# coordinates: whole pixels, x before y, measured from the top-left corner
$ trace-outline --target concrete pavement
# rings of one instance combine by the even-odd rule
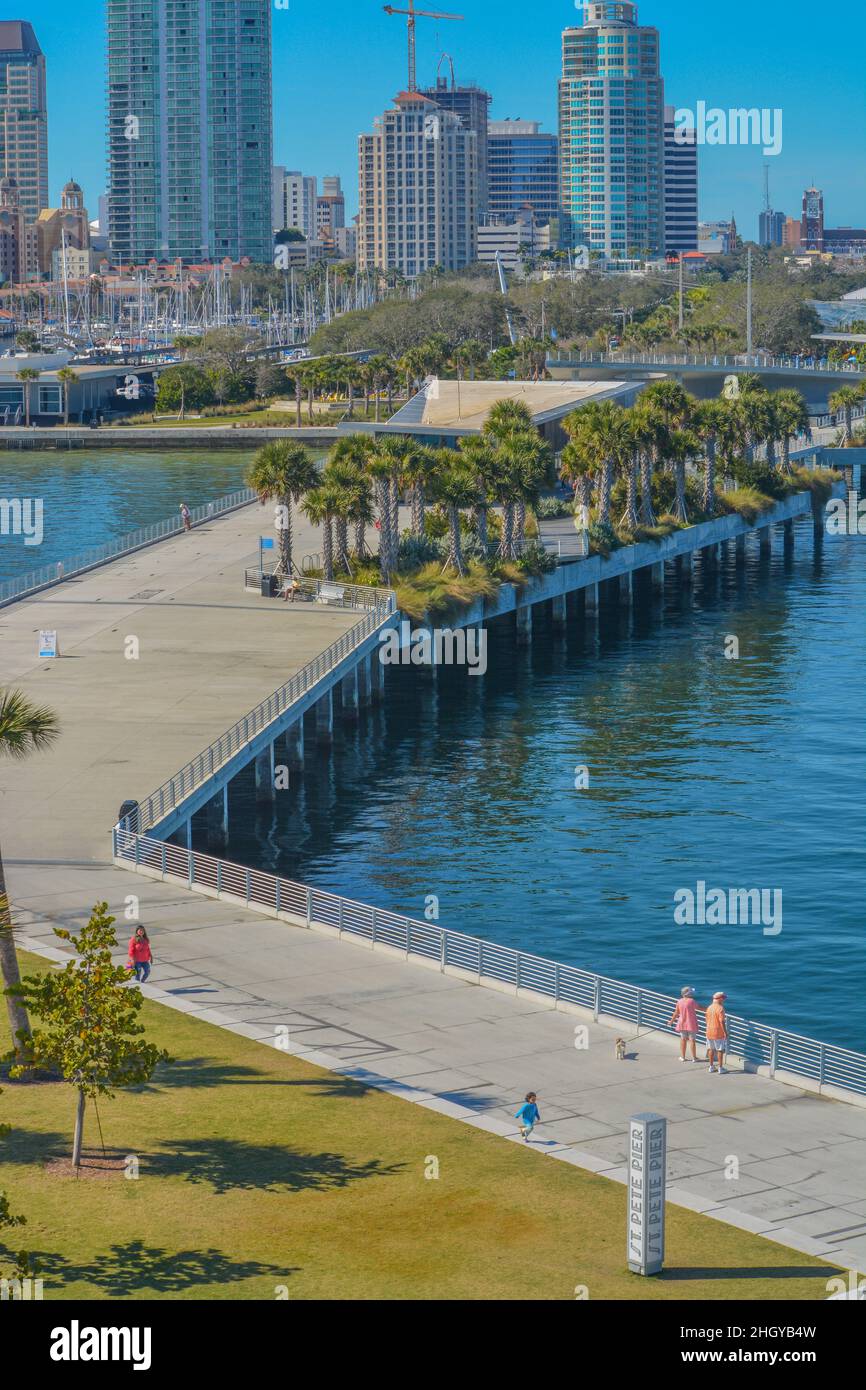
[[[240,906],[193,896],[182,887],[95,865],[52,867],[50,890],[41,886],[39,871],[16,863],[16,916],[24,945],[53,954],[52,924],[82,922],[89,904],[104,896],[120,918],[126,894],[136,893],[155,948],[156,968],[145,993],[170,1006],[368,1083],[519,1143],[513,1113],[527,1090],[536,1089],[544,1122],[530,1142],[552,1157],[624,1182],[628,1116],[651,1109],[667,1116],[669,1200],[842,1266],[866,1270],[866,1109],[815,1096],[766,1077],[738,1072],[710,1076],[704,1066],[680,1065],[675,1041],[662,1035],[588,1024],[588,1048],[575,1047],[576,1018],[534,1000],[479,986],[351,941],[265,919]],[[627,1061],[615,1060],[614,1041],[619,1030],[627,1039]],[[74,900],[81,908],[70,918],[68,904]]]
[[[50,753],[3,765],[0,798],[0,832],[6,856],[110,859],[109,833],[123,799],[145,797],[358,621],[360,614],[311,603],[285,604],[244,590],[243,567],[258,564],[258,536],[273,534],[273,510],[253,505],[0,610],[0,684],[21,687],[33,700],[56,711],[62,733]],[[320,548],[318,533],[299,517],[295,540],[299,557]],[[38,660],[39,629],[57,630],[61,656],[54,660]]]

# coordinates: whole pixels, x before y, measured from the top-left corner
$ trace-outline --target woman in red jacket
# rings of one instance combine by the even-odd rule
[[[147,981],[153,961],[153,956],[147,932],[143,926],[138,926],[129,941],[128,956],[129,969],[133,969],[138,982],[143,983]]]

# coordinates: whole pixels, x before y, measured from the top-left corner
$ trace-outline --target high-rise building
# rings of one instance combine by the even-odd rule
[[[308,241],[316,238],[317,186],[317,177],[307,176],[299,171],[287,171],[284,178],[283,189],[283,227],[300,231]]]
[[[767,208],[759,214],[759,244],[765,247],[783,246],[786,221],[786,213]]]
[[[286,174],[286,167],[274,165],[272,169],[271,192],[271,223],[274,233],[284,229],[284,185]]]
[[[584,4],[583,26],[566,29],[563,35],[563,67],[559,90],[560,156],[560,197],[563,211],[564,237],[570,245],[582,244],[611,258],[662,251],[664,244],[664,85],[660,70],[658,29],[639,25],[637,6],[629,0],[603,0]]]
[[[46,63],[31,25],[21,21],[0,21],[0,174],[15,179],[20,207],[27,221],[33,222],[48,202],[47,103],[46,96]]]
[[[316,234],[327,242],[334,243],[334,236],[337,230],[345,227],[345,196],[342,190],[340,178],[335,176],[325,176],[322,181],[322,191],[316,199]]]
[[[794,219],[786,216],[782,244],[789,249],[799,249],[802,237],[802,223],[800,219]]]
[[[437,265],[448,271],[462,268],[475,261],[478,214],[477,183],[477,135],[453,112],[442,108],[419,92],[403,92],[395,98],[394,107],[377,119],[373,133],[359,136],[359,189],[358,268],[394,270],[412,278]]]
[[[680,254],[698,249],[698,153],[695,128],[675,123],[675,108],[667,105],[664,109],[664,183],[665,249],[667,253]]]
[[[272,260],[271,0],[107,0],[109,189],[110,240],[114,255],[122,261],[140,263],[152,258],[187,261],[247,257],[260,263]]]
[[[437,77],[436,86],[422,89],[422,93],[442,108],[458,115],[466,128],[475,132],[478,168],[478,208],[480,217],[484,218],[488,211],[488,138],[489,110],[492,99],[490,93],[474,85],[457,86],[452,76],[451,86],[445,77]]]
[[[555,134],[543,132],[538,121],[507,120],[488,124],[488,214],[490,221],[511,222],[529,207],[538,225],[550,224],[559,217],[559,141]]]
[[[801,237],[803,249],[807,250],[824,251],[824,204],[822,191],[816,188],[807,188],[803,193],[802,216],[802,232]]]

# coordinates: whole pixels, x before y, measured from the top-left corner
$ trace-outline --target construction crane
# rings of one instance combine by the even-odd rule
[[[400,9],[388,4],[383,7],[385,12],[392,16],[407,16],[408,44],[408,92],[417,92],[416,69],[416,20],[419,16],[438,20],[463,21],[464,16],[445,13],[416,10],[415,5],[415,0],[408,0],[408,9]]]

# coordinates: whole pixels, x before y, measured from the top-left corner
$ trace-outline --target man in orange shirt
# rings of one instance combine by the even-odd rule
[[[716,992],[706,1012],[706,1033],[709,1063],[708,1069],[709,1073],[725,1073],[726,1069],[724,1063],[728,1044],[724,1003],[727,997],[724,992]],[[718,1069],[715,1063],[718,1057]]]

